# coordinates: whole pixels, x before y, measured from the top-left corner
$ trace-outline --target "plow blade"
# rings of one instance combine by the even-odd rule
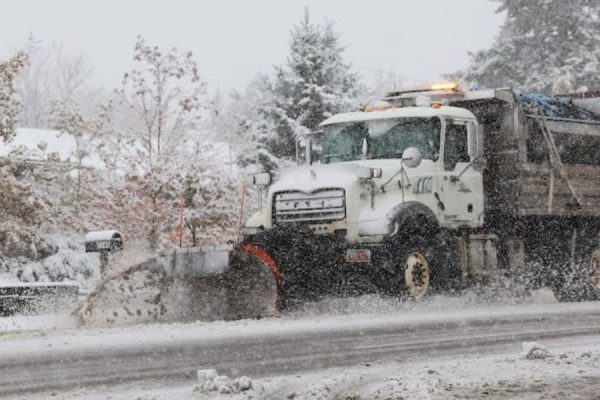
[[[155,257],[149,259],[144,263],[145,269],[162,274],[169,278],[178,279],[207,278],[219,277],[229,271],[230,267],[230,257],[234,250],[233,246],[229,245],[215,245],[209,246],[177,249],[161,252]]]
[[[120,321],[125,319],[140,322],[148,320],[182,321],[257,318],[274,316],[279,314],[279,300],[278,285],[281,280],[273,261],[258,249],[246,246],[216,245],[165,251],[106,276],[75,312],[83,323],[103,320],[117,322],[113,316],[119,315]],[[140,283],[144,278],[148,284]]]
[[[245,246],[240,248],[229,245],[216,245],[182,249],[177,249],[166,252],[149,261],[148,269],[165,275],[180,284],[185,283],[195,299],[190,308],[206,308],[219,309],[222,315],[217,316],[227,319],[258,318],[279,315],[279,305],[278,286],[281,278],[275,272],[273,262],[257,248]],[[200,315],[206,317],[205,310],[198,310]],[[217,308],[214,303],[220,304]]]
[[[9,316],[18,313],[35,313],[43,311],[54,310],[72,305],[78,301],[79,287],[78,283],[39,283],[14,283],[0,285],[0,316]]]

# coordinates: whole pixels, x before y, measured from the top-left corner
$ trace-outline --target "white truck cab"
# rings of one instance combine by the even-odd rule
[[[247,221],[246,230],[269,229],[279,224],[306,223],[315,234],[343,234],[348,243],[378,243],[399,230],[397,216],[406,205],[417,206],[441,227],[455,229],[464,226],[472,228],[482,226],[484,202],[482,172],[476,161],[481,145],[475,116],[466,109],[439,105],[420,98],[419,106],[398,107],[388,103],[382,109],[338,114],[321,123],[322,132],[319,136],[321,151],[320,159],[303,166],[283,170],[269,188],[266,207]]]
[[[392,92],[365,111],[338,114],[322,122],[320,134],[306,137],[305,153],[310,156],[312,140],[320,154],[318,160],[307,159],[306,165],[280,171],[275,180],[266,174],[253,176],[253,184],[268,186],[267,205],[247,221],[243,245],[260,249],[273,258],[263,257],[286,283],[279,287],[285,298],[300,299],[348,290],[352,293],[377,292],[396,296],[406,292],[418,299],[433,290],[458,289],[473,282],[484,283],[510,275],[527,274],[531,287],[551,286],[558,299],[600,299],[600,209],[597,201],[600,195],[600,115],[596,115],[600,91],[558,97],[516,92],[509,88],[463,91],[452,83]]]

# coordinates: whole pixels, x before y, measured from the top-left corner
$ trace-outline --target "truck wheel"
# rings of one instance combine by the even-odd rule
[[[557,283],[553,288],[556,299],[561,302],[568,302],[591,301],[600,300],[600,249],[591,252],[587,259],[585,257],[578,263],[574,266],[565,268]]]
[[[409,295],[415,299],[420,299],[426,296],[429,292],[431,281],[431,272],[429,260],[425,254],[417,248],[407,254],[406,257],[404,273],[405,285]]]
[[[455,237],[446,235],[441,231],[433,235],[428,235],[417,233],[407,236],[398,237],[388,244],[387,258],[382,269],[388,272],[381,276],[385,279],[379,284],[387,294],[395,296],[407,296],[414,299],[421,299],[434,292],[453,292],[461,290],[463,286],[460,254],[458,250],[458,242]]]
[[[437,247],[434,240],[414,233],[411,238],[401,237],[395,238],[394,242],[390,243],[385,269],[390,274],[386,274],[382,284],[385,292],[393,296],[408,297],[417,300],[424,298],[430,293],[435,285],[434,282],[437,265]]]

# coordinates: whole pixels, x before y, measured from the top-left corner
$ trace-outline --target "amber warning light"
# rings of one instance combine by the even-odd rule
[[[456,82],[448,82],[444,83],[432,84],[430,87],[431,90],[454,90],[458,89],[458,83]]]

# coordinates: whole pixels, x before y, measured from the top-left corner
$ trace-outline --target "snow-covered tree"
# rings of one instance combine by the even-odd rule
[[[14,135],[15,124],[18,115],[21,110],[22,106],[18,99],[17,94],[15,81],[19,73],[26,65],[29,59],[29,51],[20,51],[4,62],[0,62],[0,141],[9,141]]]
[[[230,95],[230,102],[218,116],[214,119],[212,128],[218,136],[226,140],[230,145],[236,161],[240,166],[252,168],[256,164],[267,170],[271,170],[275,168],[278,162],[277,158],[271,154],[266,146],[276,129],[276,125],[267,112],[274,102],[268,77],[264,75],[259,75],[249,83],[245,89],[241,92],[234,90]]]
[[[151,226],[149,241],[152,248],[157,248],[160,235],[165,226],[162,210],[164,203],[178,197],[177,186],[185,174],[182,168],[186,161],[185,150],[192,138],[200,133],[200,122],[204,109],[202,98],[205,93],[205,85],[200,79],[197,66],[190,52],[180,52],[174,48],[164,52],[155,46],[150,46],[140,37],[135,44],[134,53],[135,68],[130,72],[125,74],[122,87],[118,90],[111,105],[112,115],[116,128],[115,134],[106,137],[105,148],[115,151],[109,156],[118,158],[111,165],[127,173],[131,182],[135,181],[149,200],[145,215]]]
[[[70,102],[54,102],[49,105],[51,126],[64,134],[70,135],[75,140],[75,146],[70,157],[75,163],[74,168],[76,172],[75,193],[75,207],[77,212],[79,209],[81,188],[84,171],[83,160],[94,152],[97,145],[96,142],[105,122],[102,113],[93,118],[84,117],[82,113],[76,105]]]
[[[199,145],[189,154],[190,162],[186,170],[187,174],[182,185],[182,197],[184,209],[184,224],[190,234],[189,240],[183,244],[195,246],[206,243],[222,243],[234,238],[236,219],[239,207],[238,196],[238,185],[233,174],[223,173],[221,166],[203,155],[210,151],[206,145]]]
[[[497,12],[506,12],[506,20],[491,48],[471,53],[471,65],[464,71],[456,75],[468,82],[479,86],[492,87],[510,86],[522,90],[550,93],[555,89],[562,92],[573,89],[578,91],[600,88],[600,3],[596,0],[492,0],[500,3]]]
[[[250,166],[270,171],[288,163],[294,158],[296,149],[296,139],[300,135],[316,130],[320,122],[338,112],[356,109],[364,99],[366,91],[358,76],[344,60],[344,47],[340,44],[338,35],[331,24],[323,25],[312,23],[306,11],[303,20],[292,29],[289,55],[285,63],[276,67],[272,75],[261,74],[251,81],[244,90],[231,93],[229,105],[219,114],[213,129],[232,144],[239,164],[245,167]]]
[[[345,49],[339,42],[339,37],[330,23],[324,26],[310,22],[307,10],[303,20],[292,29],[289,55],[286,63],[276,68],[275,75],[271,81],[272,104],[264,110],[275,125],[275,130],[266,143],[269,151],[277,157],[291,158],[295,153],[295,141],[298,136],[317,129],[320,122],[337,112],[354,109],[358,106],[357,100],[363,88],[356,73],[352,72],[350,65],[344,62],[343,55]]]

